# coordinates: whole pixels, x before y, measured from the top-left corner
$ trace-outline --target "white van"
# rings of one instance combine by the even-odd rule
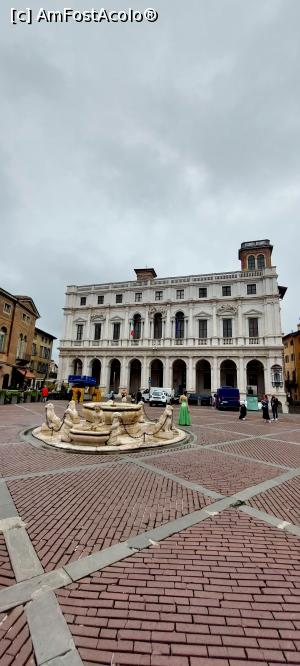
[[[170,388],[160,387],[152,387],[150,390],[149,404],[151,406],[155,404],[161,404],[163,405],[172,404],[174,400],[174,390]]]

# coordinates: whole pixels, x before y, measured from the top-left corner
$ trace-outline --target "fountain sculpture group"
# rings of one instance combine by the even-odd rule
[[[92,402],[84,404],[81,415],[77,411],[75,401],[71,399],[62,419],[57,416],[52,403],[46,403],[46,419],[44,423],[33,431],[33,435],[47,444],[66,450],[98,452],[119,451],[127,451],[133,449],[159,447],[167,444],[180,442],[186,437],[186,433],[173,426],[173,407],[168,404],[157,421],[146,420],[143,401],[137,404],[130,404],[124,401],[118,403],[112,400],[101,403]]]

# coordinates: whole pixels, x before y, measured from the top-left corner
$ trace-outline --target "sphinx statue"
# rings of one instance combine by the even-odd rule
[[[112,421],[109,438],[107,444],[110,446],[116,446],[119,444],[118,440],[119,436],[123,434],[124,429],[123,428],[121,419],[121,415],[119,412],[115,412],[113,415]]]
[[[102,409],[97,405],[96,404],[94,411],[92,424],[90,430],[95,431],[100,430],[101,428],[105,423],[104,414]]]
[[[62,423],[61,419],[55,414],[53,403],[49,402],[45,404],[46,416],[46,420],[47,421],[42,424],[41,431],[44,433],[50,433],[53,431],[58,432],[60,429]]]
[[[68,405],[68,406],[67,410],[71,410],[67,412],[69,413],[71,418],[72,418],[73,424],[79,424],[80,422],[80,417],[76,409],[76,404],[74,400],[71,400]]]
[[[174,436],[174,430],[172,426],[173,420],[173,408],[171,405],[167,405],[156,423],[146,423],[146,434],[151,435],[160,439],[172,439]]]

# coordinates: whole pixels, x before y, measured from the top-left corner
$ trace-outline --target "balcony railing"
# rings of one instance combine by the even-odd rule
[[[214,336],[203,338],[191,336],[187,338],[143,338],[139,339],[127,338],[121,338],[117,340],[106,339],[96,340],[62,340],[60,343],[60,349],[73,348],[100,348],[119,347],[126,348],[133,347],[156,348],[158,347],[166,349],[176,346],[184,346],[193,347],[202,346],[210,347],[229,346],[252,346],[263,345],[266,340],[262,337],[247,337],[243,336],[225,337]],[[28,361],[31,359],[28,355]]]

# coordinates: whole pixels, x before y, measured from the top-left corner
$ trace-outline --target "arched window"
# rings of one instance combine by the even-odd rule
[[[265,256],[263,254],[259,254],[257,258],[257,268],[260,270],[265,268]]]
[[[248,256],[248,270],[255,270],[255,257],[253,255],[249,255],[251,256]]]
[[[176,339],[180,339],[184,338],[184,316],[183,312],[177,312],[175,316],[175,337]]]
[[[133,338],[136,339],[140,339],[141,337],[141,315],[139,314],[135,314],[133,318]]]
[[[162,337],[162,317],[161,313],[156,313],[154,316],[154,339],[161,339]]]
[[[4,352],[5,350],[6,343],[7,329],[3,326],[0,331],[0,352]]]
[[[277,365],[273,365],[271,369],[271,376],[272,386],[274,387],[278,387],[283,386],[283,381],[282,370],[281,366]]]

